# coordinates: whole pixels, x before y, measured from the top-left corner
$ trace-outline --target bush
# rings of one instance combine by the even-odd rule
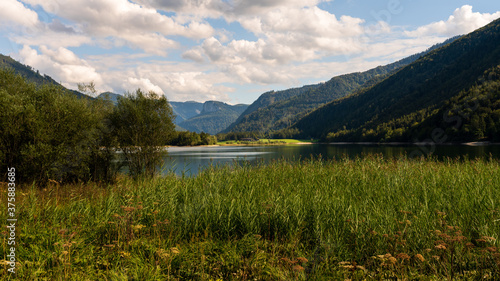
[[[153,92],[145,93],[138,89],[135,94],[120,98],[111,116],[112,130],[114,135],[116,135],[120,148],[128,165],[130,175],[136,178],[143,175],[152,176],[156,173],[158,166],[162,164],[164,154],[167,152],[163,146],[171,140],[175,129],[172,110],[164,96],[161,97]]]
[[[20,171],[17,181],[36,181],[42,183],[52,180],[59,182],[89,181],[95,173],[96,165],[90,165],[99,155],[103,155],[99,148],[102,144],[103,120],[106,113],[106,105],[95,103],[85,99],[79,99],[60,86],[56,85],[45,85],[38,88],[10,70],[0,70],[0,102],[2,109],[0,116],[0,129],[1,133],[0,150],[0,166],[2,171],[7,171],[7,167],[14,167]]]

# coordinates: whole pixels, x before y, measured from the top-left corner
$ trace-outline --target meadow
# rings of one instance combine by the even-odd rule
[[[116,183],[107,185],[93,183],[62,185],[52,182],[42,187],[30,185],[17,188],[16,195],[18,219],[16,253],[16,277],[6,271],[7,231],[2,232],[3,269],[0,278],[5,280],[97,280],[409,280],[497,280],[500,275],[500,163],[496,160],[385,159],[380,156],[368,156],[363,158],[334,160],[311,159],[300,162],[279,161],[255,166],[212,167],[193,177],[164,176],[141,180],[120,177]],[[7,218],[6,183],[0,196],[0,215]]]
[[[287,139],[258,139],[260,140],[250,141],[239,141],[231,140],[221,141],[217,142],[217,144],[222,146],[227,145],[277,145],[298,144],[302,144],[304,143],[309,144],[313,142],[310,140]],[[318,140],[314,140],[315,143]]]

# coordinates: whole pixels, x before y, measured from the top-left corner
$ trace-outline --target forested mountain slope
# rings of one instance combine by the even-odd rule
[[[411,63],[427,53],[433,50],[449,43],[456,39],[456,37],[448,40],[441,44],[435,45],[426,51],[387,65],[374,68],[364,72],[358,72],[334,77],[326,83],[322,83],[317,85],[307,86],[309,88],[300,88],[301,92],[255,108],[251,105],[247,111],[233,124],[224,132],[245,132],[254,131],[265,132],[276,131],[288,127],[296,122],[310,112],[327,103],[349,95],[363,88],[369,87],[379,82],[390,74]],[[273,92],[261,95],[264,100],[273,97]],[[254,103],[262,103],[260,98]]]
[[[466,114],[461,117],[461,124],[455,130],[467,130],[465,125],[474,114],[482,116],[491,124],[490,117],[494,125],[487,125],[492,129],[497,127],[495,106],[498,96],[495,92],[497,67],[500,63],[500,19],[443,47],[433,51],[375,85],[348,97],[334,101],[311,113],[291,127],[300,131],[302,136],[317,137],[334,141],[359,141],[363,140],[382,141],[402,140],[407,141],[414,141],[420,138],[432,138],[428,128],[444,126],[443,130],[450,133],[456,122],[451,122],[446,126],[441,121],[454,120],[453,113],[443,115],[445,108],[459,106],[460,102],[469,99],[480,101],[482,106],[495,114],[484,115],[475,109],[468,109]],[[483,135],[474,133],[466,135],[453,133],[453,139],[475,140],[494,137],[485,131]],[[486,93],[486,97],[479,98],[478,91],[493,91],[492,95]]]
[[[47,75],[41,75],[38,70],[33,69],[31,66],[24,65],[8,56],[0,54],[0,68],[8,69],[12,69],[16,73],[21,75],[27,79],[27,81],[34,83],[39,86],[46,84],[51,84],[58,85],[61,87],[65,88],[49,76]],[[92,98],[77,91],[68,89],[69,92],[79,97]]]

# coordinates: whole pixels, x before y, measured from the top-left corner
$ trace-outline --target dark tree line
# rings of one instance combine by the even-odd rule
[[[0,70],[0,104],[2,109],[0,113],[0,169],[4,175],[8,167],[15,167],[19,174],[18,181],[44,183],[50,180],[60,182],[95,181],[109,181],[113,180],[121,165],[126,164],[132,176],[137,177],[154,174],[161,163],[165,152],[163,146],[171,141],[175,134],[172,110],[164,96],[160,97],[152,93],[146,93],[139,90],[120,99],[115,107],[111,102],[100,99],[79,99],[61,87],[53,84],[37,86],[10,70]]]

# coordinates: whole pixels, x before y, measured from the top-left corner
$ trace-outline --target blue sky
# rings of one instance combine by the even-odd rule
[[[0,53],[8,55],[50,76],[69,88],[76,89],[76,83],[95,82],[98,91],[110,91],[121,94],[138,88],[163,94],[171,101],[196,101],[217,100],[232,103],[251,103],[262,93],[271,90],[278,90],[326,81],[336,75],[365,70],[394,61],[421,51],[452,36],[468,33],[500,17],[500,5],[498,0],[479,1],[435,0],[364,0],[167,0],[71,0],[1,0],[0,5]]]

